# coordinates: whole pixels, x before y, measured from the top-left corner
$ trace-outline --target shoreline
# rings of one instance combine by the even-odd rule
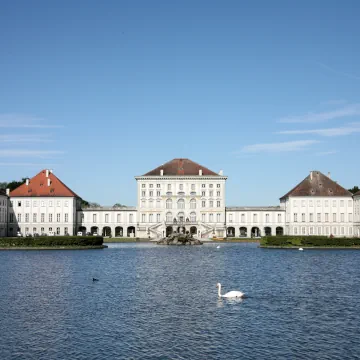
[[[98,246],[38,246],[40,247],[32,246],[27,246],[19,247],[15,246],[7,247],[0,247],[0,251],[15,250],[91,250],[108,248],[108,246],[106,245],[100,245]]]
[[[259,248],[266,249],[273,249],[292,250],[297,250],[300,248],[308,250],[356,250],[360,250],[360,246],[308,246],[310,247],[302,246],[261,246],[260,244]]]

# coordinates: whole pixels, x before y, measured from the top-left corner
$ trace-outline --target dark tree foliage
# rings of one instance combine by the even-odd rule
[[[0,182],[0,188],[3,189],[9,188],[10,190],[11,191],[12,191],[18,187],[26,182],[26,178],[22,178],[22,180],[20,181],[16,181],[14,180],[8,183],[4,182]]]
[[[358,192],[360,190],[358,186],[354,186],[353,188],[347,190],[354,194]]]

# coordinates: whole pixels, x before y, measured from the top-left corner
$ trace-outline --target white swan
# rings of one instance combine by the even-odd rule
[[[245,294],[240,291],[231,291],[223,295],[221,295],[221,284],[219,283],[217,283],[218,293],[219,298],[241,298],[245,296]]]
[[[303,251],[303,248],[300,247],[298,250]]]
[[[215,248],[220,249],[220,246],[219,245]]]

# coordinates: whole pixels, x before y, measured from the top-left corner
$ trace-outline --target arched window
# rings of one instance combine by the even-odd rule
[[[166,213],[166,222],[172,222],[173,218],[172,219],[172,214],[173,213],[170,212]]]
[[[185,217],[183,212],[179,212],[177,216],[177,220],[180,222],[184,222],[185,221]]]
[[[172,209],[172,200],[171,199],[167,199],[166,202],[166,208],[168,209]]]
[[[195,222],[196,220],[196,213],[195,212],[191,212],[190,215],[190,220],[191,222]]]
[[[180,209],[184,209],[185,207],[185,203],[184,199],[179,199],[177,203],[177,208]]]
[[[196,209],[196,200],[195,199],[191,199],[190,202],[190,209]]]

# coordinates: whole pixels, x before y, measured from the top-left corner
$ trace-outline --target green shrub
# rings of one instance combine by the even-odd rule
[[[317,247],[315,246],[323,247],[328,246],[341,247],[360,246],[360,238],[349,238],[341,237],[337,238],[333,237],[332,238],[325,236],[288,236],[283,236],[263,237],[260,244],[263,246],[279,246],[283,247],[290,246],[300,246]]]
[[[39,237],[28,237],[0,238],[0,247],[48,247],[71,246],[99,246],[103,244],[103,237],[99,236],[43,236]]]

